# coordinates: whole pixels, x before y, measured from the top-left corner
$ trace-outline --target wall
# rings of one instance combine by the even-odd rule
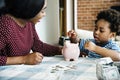
[[[94,25],[94,21],[96,18],[97,13],[101,10],[107,9],[111,7],[112,6],[116,5],[120,5],[120,0],[77,0],[77,25],[78,29],[91,30],[93,30]]]
[[[59,0],[61,5],[60,6],[60,22],[61,32],[61,36],[67,36],[67,32],[72,29],[73,29],[73,25],[74,27],[73,22],[73,12],[74,14],[73,9],[73,1],[75,0]]]
[[[47,0],[47,4],[46,15],[40,22],[36,24],[36,28],[38,35],[42,41],[52,44],[57,44],[58,43],[59,35],[60,35],[59,32],[59,0]]]
[[[73,23],[74,19],[74,15],[73,17],[74,12],[73,11],[74,5],[73,4],[73,0],[66,0],[66,9],[67,7],[66,15],[67,20],[66,18],[67,22],[66,20],[67,23],[66,26],[67,28],[67,32],[72,29],[73,29],[74,25],[74,21]]]

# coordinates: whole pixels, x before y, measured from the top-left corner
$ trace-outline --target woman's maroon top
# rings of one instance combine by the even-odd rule
[[[30,22],[26,23],[25,27],[20,27],[10,16],[2,15],[0,18],[0,65],[5,65],[7,60],[7,57],[18,56],[22,56],[26,55],[30,53],[30,49],[31,50],[34,52],[39,52],[46,56],[49,56],[54,55],[59,52],[59,47],[56,47],[42,42],[39,38],[37,34],[35,29],[35,25],[34,24]]]

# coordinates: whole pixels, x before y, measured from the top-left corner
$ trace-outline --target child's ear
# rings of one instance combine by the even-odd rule
[[[110,36],[110,38],[114,38],[116,35],[115,31],[114,33],[113,31]]]

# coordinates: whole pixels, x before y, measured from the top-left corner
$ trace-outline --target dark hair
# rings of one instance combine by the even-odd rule
[[[111,6],[111,9],[114,9],[120,12],[120,5],[118,6]]]
[[[0,0],[0,8],[4,6],[4,0]]]
[[[117,11],[112,9],[107,9],[109,10],[104,10],[99,13],[98,12],[97,19],[95,22],[95,24],[101,19],[103,19],[110,23],[109,29],[110,27],[111,32],[116,32],[117,35],[120,35],[120,12]]]
[[[30,19],[34,17],[40,12],[44,5],[45,1],[46,0],[5,0],[5,5],[1,10],[1,14],[5,14],[8,13],[14,16],[15,17],[25,19]]]

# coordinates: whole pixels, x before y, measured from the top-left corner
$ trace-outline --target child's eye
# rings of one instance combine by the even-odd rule
[[[98,29],[97,25],[96,24],[94,30],[97,31]]]
[[[97,30],[96,26],[94,30],[97,31]]]
[[[105,31],[101,30],[99,31],[102,33]]]

